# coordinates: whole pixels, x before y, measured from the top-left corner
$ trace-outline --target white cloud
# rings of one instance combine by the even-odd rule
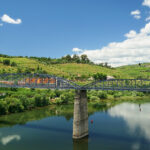
[[[150,104],[144,104],[140,106],[135,104],[124,103],[119,105],[118,105],[112,108],[108,111],[109,115],[113,117],[119,117],[123,118],[127,125],[128,125],[129,129],[129,133],[137,133],[137,131],[143,135],[146,139],[150,141],[150,129],[149,131],[150,125],[150,114],[149,116],[150,111],[149,106],[150,108]],[[134,144],[134,148],[138,148],[139,147],[137,143],[136,146]]]
[[[134,15],[134,18],[138,20],[139,19],[141,19],[141,16],[139,15]]]
[[[0,27],[4,26],[2,25],[4,24],[0,23]]]
[[[150,7],[150,0],[143,0],[145,1],[141,4],[144,6],[146,6]]]
[[[132,30],[128,33],[124,35],[126,36],[125,37],[129,38],[133,38],[137,35],[136,31]]]
[[[4,14],[1,18],[2,21],[7,23],[14,24],[21,24],[22,22],[22,20],[20,19],[16,19],[16,20],[12,18],[6,14]]]
[[[150,21],[150,16],[146,18],[145,21]]]
[[[141,14],[142,13],[138,10],[134,10],[136,11],[131,11],[131,15],[136,19],[140,19],[141,17],[140,13]]]
[[[140,34],[138,35],[144,34],[149,35],[150,33],[150,23],[149,23],[145,25],[145,28],[143,28],[140,30]]]
[[[96,63],[102,63],[107,62],[111,65],[115,67],[115,66],[119,66],[132,64],[136,64],[140,62],[150,62],[150,23],[147,23],[144,28],[141,29],[139,33],[137,33],[133,30],[126,34],[124,35],[128,38],[127,39],[121,42],[114,42],[110,43],[106,46],[101,48],[102,49],[88,50],[82,50],[82,52],[80,52],[80,56],[82,54],[86,54],[89,58],[91,60]]]
[[[72,51],[75,52],[81,52],[83,50],[78,48],[73,48]]]
[[[1,140],[1,143],[4,145],[6,145],[12,141],[15,140],[19,141],[21,138],[19,135],[8,135],[7,137],[3,137]]]
[[[142,13],[138,10],[134,10],[136,11],[132,11],[131,14],[132,15],[140,15]]]

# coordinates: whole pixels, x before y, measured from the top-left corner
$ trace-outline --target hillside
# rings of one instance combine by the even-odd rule
[[[141,66],[137,65],[124,66],[116,68],[109,68],[96,65],[92,64],[71,63],[59,64],[48,64],[40,62],[38,60],[30,58],[17,58],[19,57],[14,58],[10,58],[0,57],[0,73],[14,73],[28,72],[37,73],[35,72],[42,73],[46,73],[57,76],[62,77],[78,82],[82,82],[86,83],[89,78],[95,73],[97,73],[97,72],[106,74],[110,76],[114,76],[116,78],[150,78],[150,64],[142,64]],[[5,60],[10,60],[10,64],[12,64],[13,61],[16,64],[14,65],[4,65],[3,62]]]
[[[128,76],[130,78],[137,78],[150,79],[150,63],[144,63],[140,65],[139,64],[133,65],[124,66],[116,68],[118,71],[123,73],[127,74],[126,78]]]

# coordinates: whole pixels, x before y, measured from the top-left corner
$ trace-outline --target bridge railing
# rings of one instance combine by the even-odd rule
[[[0,86],[3,87],[20,87],[37,88],[46,88],[57,89],[55,88],[64,89],[74,89],[79,88],[79,86],[71,81],[67,80],[64,79],[59,77],[43,74],[0,74]]]
[[[94,89],[95,90],[127,90],[146,91],[150,91],[150,80],[148,79],[119,79],[103,80],[95,81],[91,83],[84,86],[80,86],[73,82],[62,78],[50,75],[44,74],[29,74],[17,73],[15,74],[0,74],[0,87],[14,87],[19,88],[23,87],[30,88],[40,88],[59,89],[75,89],[90,90]]]
[[[89,89],[90,91],[90,89],[101,90],[99,89],[104,90],[136,90],[141,91],[150,90],[150,80],[146,79],[112,79],[110,80],[96,81],[92,83],[86,85],[81,88],[85,89]]]

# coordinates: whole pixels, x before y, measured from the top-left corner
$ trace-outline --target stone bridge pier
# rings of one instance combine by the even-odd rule
[[[88,136],[88,116],[87,101],[87,91],[85,90],[76,90],[75,93],[74,109],[73,125],[73,139],[80,139],[85,137]]]

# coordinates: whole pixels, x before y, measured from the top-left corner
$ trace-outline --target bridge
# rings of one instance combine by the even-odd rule
[[[69,80],[59,77],[51,75],[45,74],[41,74],[16,73],[12,74],[0,74],[0,87],[15,88],[36,88],[57,89],[75,89],[75,95],[74,108],[73,129],[73,139],[79,139],[83,138],[88,135],[88,120],[87,99],[87,93],[86,95],[87,90],[111,90],[122,91],[126,90],[131,91],[138,91],[145,92],[150,91],[150,80],[148,79],[117,79],[105,80],[95,81],[89,84],[87,84],[83,86],[81,86]]]
[[[12,74],[0,74],[0,87],[5,87],[24,88],[37,88],[56,89],[66,89],[85,90],[113,90],[122,91],[126,90],[133,91],[150,91],[150,80],[148,79],[117,79],[103,80],[95,81],[89,84],[82,86],[78,85],[75,83],[69,80],[59,77],[51,75],[43,74],[31,74],[16,73]]]

